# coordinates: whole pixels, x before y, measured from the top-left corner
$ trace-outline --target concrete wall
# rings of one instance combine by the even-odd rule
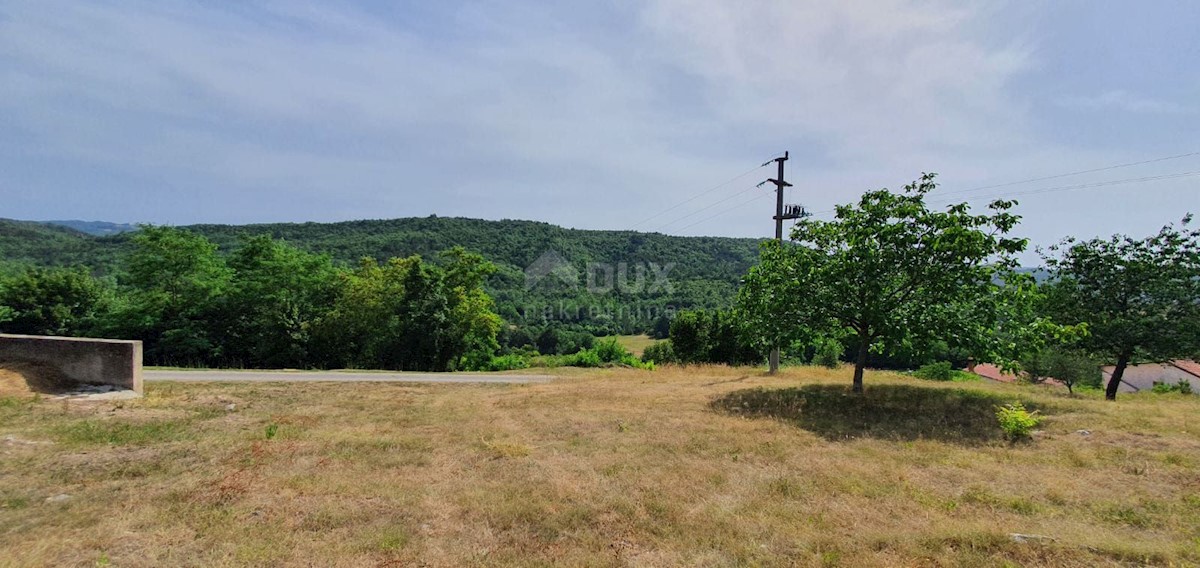
[[[0,334],[0,361],[29,362],[53,365],[70,378],[81,383],[113,385],[143,393],[142,368],[142,342],[137,341]]]

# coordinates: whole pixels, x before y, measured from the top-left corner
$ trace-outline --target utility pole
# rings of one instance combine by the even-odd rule
[[[784,189],[793,185],[785,181],[785,163],[790,157],[786,150],[783,156],[772,160],[776,162],[778,169],[776,178],[766,180],[763,184],[769,182],[776,186],[776,212],[774,216],[775,224],[775,238],[782,243],[783,239],[783,224],[785,220],[798,219],[807,216],[804,208],[798,205],[784,205]],[[777,344],[769,354],[769,373],[774,375],[778,372],[780,361],[780,350]]]

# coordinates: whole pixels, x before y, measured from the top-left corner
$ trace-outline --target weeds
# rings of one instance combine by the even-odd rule
[[[1022,403],[1016,402],[997,408],[996,417],[1006,437],[1011,441],[1016,441],[1029,438],[1034,428],[1039,425],[1041,420],[1037,415],[1037,411],[1031,412],[1027,411]]]
[[[142,445],[172,441],[184,437],[187,433],[186,424],[181,421],[155,421],[140,423],[117,421],[83,420],[55,428],[54,434],[59,442],[70,445]]]

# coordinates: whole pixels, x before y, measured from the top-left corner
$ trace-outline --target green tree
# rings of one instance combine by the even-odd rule
[[[1039,383],[1051,378],[1056,380],[1068,388],[1069,393],[1073,393],[1075,387],[1080,385],[1099,389],[1102,382],[1101,366],[1088,354],[1074,349],[1058,347],[1045,348],[1021,363],[1031,382]]]
[[[703,312],[690,310],[680,312],[672,321],[670,327],[670,337],[675,355],[679,362],[687,364],[707,362],[712,340],[709,335],[710,330]]]
[[[1078,343],[1086,351],[1115,366],[1106,389],[1106,398],[1115,401],[1123,374],[1130,363],[1160,362],[1194,355],[1200,348],[1200,230],[1187,230],[1191,215],[1182,221],[1182,227],[1167,225],[1155,235],[1141,239],[1118,235],[1107,239],[1096,239],[1080,242],[1070,239],[1051,249],[1062,254],[1045,259],[1056,277],[1048,287],[1048,309],[1057,322],[1064,323],[1086,322],[1089,334]]]
[[[972,215],[967,204],[950,205],[943,211],[930,210],[924,198],[935,189],[934,174],[925,174],[899,194],[881,190],[865,193],[857,204],[838,206],[833,220],[802,219],[790,235],[795,243],[767,245],[759,265],[749,274],[744,285],[750,292],[739,296],[739,313],[749,314],[751,328],[763,345],[799,336],[822,335],[840,338],[856,350],[853,392],[863,392],[863,373],[870,350],[885,351],[944,340],[952,347],[963,344],[979,345],[985,341],[977,336],[991,331],[995,322],[977,320],[995,317],[996,311],[972,308],[993,298],[997,273],[1015,267],[1014,256],[1025,248],[1026,240],[1006,237],[1020,219],[1008,211],[1016,202],[1000,200],[990,204],[988,214]]]
[[[102,315],[108,293],[107,287],[82,268],[42,268],[32,267],[13,277],[0,281],[0,331],[19,334],[68,336],[85,334],[94,324],[97,317]]]
[[[382,265],[372,259],[364,259],[357,270],[344,276],[345,281],[330,313],[316,326],[315,339],[322,357],[330,365],[409,370],[439,371],[484,367],[498,348],[496,336],[502,322],[494,312],[491,298],[482,290],[482,284],[493,267],[479,256],[456,249],[445,254],[446,267],[427,264],[420,257],[394,258]]]
[[[144,341],[147,361],[163,364],[211,364],[220,360],[221,352],[214,328],[220,320],[219,300],[228,290],[232,273],[217,252],[217,246],[204,237],[188,231],[170,227],[144,226],[132,237],[133,249],[126,260],[126,294],[107,323],[111,333]]]
[[[229,293],[223,307],[224,330],[222,340],[225,358],[244,366],[273,368],[318,366],[309,353],[313,325],[329,310],[343,281],[328,256],[311,254],[265,235],[245,238],[241,246],[230,257],[228,263],[233,272]]]
[[[761,352],[745,341],[741,323],[731,311],[710,310],[681,311],[671,323],[670,336],[675,356],[681,363],[720,363],[732,365],[751,364],[761,360]]]

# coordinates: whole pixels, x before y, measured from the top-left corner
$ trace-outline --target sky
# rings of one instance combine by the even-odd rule
[[[0,217],[37,220],[75,219],[166,224],[330,221],[431,215],[538,220],[574,228],[643,230],[685,235],[772,236],[774,204],[769,187],[754,186],[776,172],[758,165],[787,151],[788,202],[802,204],[819,216],[868,190],[901,187],[924,172],[939,173],[935,204],[1014,197],[1023,220],[1016,232],[1045,247],[1066,236],[1145,235],[1200,208],[1200,5],[1190,1],[1110,2],[960,2],[889,0],[862,2],[684,0],[504,2],[237,2],[0,0]]]

